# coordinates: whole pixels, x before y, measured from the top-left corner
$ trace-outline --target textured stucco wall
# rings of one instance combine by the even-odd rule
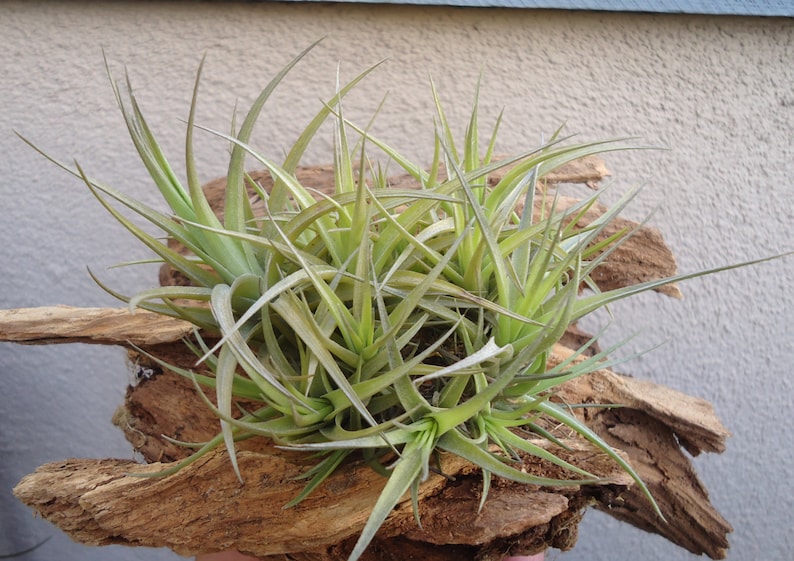
[[[79,183],[45,162],[11,132],[16,129],[65,161],[76,157],[92,175],[150,202],[156,200],[129,142],[104,73],[101,48],[118,74],[125,63],[149,120],[180,174],[183,131],[194,72],[202,53],[208,53],[198,117],[203,124],[226,131],[236,97],[245,105],[283,63],[316,38],[328,36],[272,100],[273,115],[258,130],[256,146],[278,156],[333,89],[338,60],[345,79],[384,57],[389,61],[362,85],[346,106],[353,117],[366,118],[387,90],[391,91],[375,130],[410,156],[427,162],[431,140],[431,102],[427,77],[432,72],[453,122],[463,123],[479,73],[483,71],[482,122],[506,108],[499,152],[510,153],[534,144],[566,120],[568,131],[587,139],[633,134],[670,150],[614,155],[608,159],[618,185],[649,184],[629,213],[638,219],[658,206],[651,223],[663,230],[684,272],[794,248],[791,226],[794,203],[794,20],[402,7],[252,3],[83,3],[5,2],[0,5],[0,164],[2,308],[49,304],[116,305],[86,276],[86,264],[117,288],[129,293],[157,282],[153,268],[105,270],[110,264],[146,256]],[[650,295],[615,307],[616,325],[607,336],[612,341],[640,331],[625,352],[667,343],[625,369],[713,401],[734,435],[724,456],[698,458],[695,462],[717,505],[735,526],[729,559],[791,559],[794,467],[791,374],[794,259],[687,283],[681,303]],[[128,380],[120,350],[73,345],[45,348],[1,344],[0,349],[0,555],[55,536],[27,560],[172,559],[169,552],[81,548],[14,502],[9,488],[39,464],[68,457],[130,457],[130,448],[109,420]],[[583,525],[579,546],[560,559],[685,560],[692,556],[660,540],[591,512]],[[203,179],[223,175],[223,158],[218,141],[200,135]],[[312,147],[305,163],[328,163],[329,139]]]

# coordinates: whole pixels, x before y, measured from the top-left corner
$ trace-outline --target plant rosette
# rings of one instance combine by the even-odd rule
[[[530,485],[583,485],[598,478],[522,437],[524,433],[562,443],[542,426],[550,418],[607,454],[631,476],[661,517],[657,505],[633,467],[553,396],[559,384],[613,364],[606,355],[615,348],[589,353],[593,340],[552,368],[546,366],[550,351],[573,322],[618,300],[674,282],[748,264],[744,263],[601,292],[590,274],[633,234],[623,230],[602,240],[604,229],[615,219],[637,192],[628,193],[596,220],[581,228],[578,220],[599,200],[598,190],[577,204],[558,210],[551,196],[536,188],[548,172],[587,156],[636,147],[625,139],[572,144],[557,131],[550,141],[509,159],[495,160],[494,153],[500,118],[481,145],[476,98],[464,137],[454,139],[438,94],[432,89],[437,110],[433,154],[429,168],[404,158],[401,153],[343,116],[343,97],[375,68],[356,76],[324,104],[280,162],[261,154],[248,143],[263,106],[283,78],[314,46],[309,47],[280,71],[259,95],[234,135],[206,129],[195,122],[200,67],[186,126],[186,183],[179,181],[145,120],[133,94],[122,89],[110,76],[118,102],[140,158],[172,212],[166,215],[87,175],[81,167],[54,162],[83,180],[106,209],[161,260],[190,280],[191,286],[162,286],[128,297],[106,290],[136,307],[189,321],[196,326],[194,351],[215,376],[201,375],[163,363],[176,372],[216,391],[217,406],[205,401],[221,421],[219,436],[160,475],[169,475],[220,444],[227,447],[233,468],[242,480],[235,458],[235,440],[255,435],[271,439],[285,450],[304,451],[318,459],[305,476],[309,482],[288,506],[298,503],[355,454],[388,479],[349,558],[358,559],[396,504],[408,492],[415,503],[419,486],[435,466],[434,455],[453,453],[477,465],[483,474],[481,506],[486,501],[492,476]],[[222,220],[217,217],[201,188],[193,155],[193,132],[203,130],[227,141],[231,148]],[[318,193],[302,185],[294,174],[307,146],[325,122],[333,121],[334,192]],[[562,481],[522,472],[521,454],[531,454],[564,468],[571,477]],[[130,221],[116,206],[128,207],[191,252],[184,255]],[[379,163],[384,156],[414,178],[418,189],[391,188]],[[272,175],[273,187],[268,193],[245,174],[246,161],[253,160]],[[233,399],[241,398],[258,404],[240,417],[233,415]],[[534,197],[551,197],[549,211],[533,217]],[[264,211],[254,212],[247,186],[257,189]],[[493,186],[487,178],[499,170],[501,178]],[[200,334],[217,334],[216,344]]]

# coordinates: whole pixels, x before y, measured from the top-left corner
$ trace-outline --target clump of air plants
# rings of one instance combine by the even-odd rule
[[[342,99],[371,69],[355,78],[323,105],[284,158],[278,161],[256,151],[248,141],[268,97],[311,46],[276,75],[253,104],[235,135],[208,131],[228,141],[230,152],[223,220],[216,217],[199,184],[192,148],[199,79],[197,75],[186,135],[186,184],[178,180],[130,92],[125,96],[115,81],[114,90],[138,153],[173,214],[161,213],[67,165],[126,228],[167,264],[188,278],[192,286],[163,286],[126,298],[131,309],[142,308],[194,323],[198,344],[189,343],[214,378],[169,366],[217,392],[217,407],[206,401],[220,419],[220,434],[190,457],[162,474],[170,473],[224,443],[236,471],[235,439],[260,435],[287,449],[305,451],[316,459],[304,491],[291,502],[296,505],[354,453],[389,478],[349,559],[358,559],[401,496],[416,490],[432,468],[436,451],[456,454],[481,468],[485,502],[492,475],[531,485],[580,485],[598,478],[521,437],[521,430],[558,442],[538,421],[544,417],[565,426],[613,458],[647,494],[650,506],[659,509],[632,467],[563,405],[550,400],[559,384],[609,365],[607,350],[588,357],[587,345],[559,365],[547,369],[548,354],[574,321],[619,299],[706,272],[695,273],[602,292],[589,276],[632,232],[623,230],[603,240],[599,236],[632,199],[633,191],[585,228],[576,224],[599,198],[599,191],[563,211],[552,203],[537,217],[532,212],[539,182],[554,169],[586,156],[633,147],[621,139],[576,144],[555,134],[549,142],[509,159],[493,159],[499,120],[485,143],[481,145],[476,100],[464,137],[456,143],[436,92],[435,147],[429,168],[413,162],[343,116]],[[295,171],[308,144],[327,120],[334,121],[334,192],[319,194],[298,182]],[[254,209],[247,192],[246,161],[252,159],[274,179],[271,191],[258,188],[264,211]],[[541,478],[522,471],[519,453],[535,455],[566,469],[570,480]],[[370,150],[375,149],[414,178],[419,189],[391,188]],[[187,257],[134,224],[114,206],[120,204],[138,214],[191,252]],[[235,397],[260,404],[238,419],[232,414]],[[219,334],[217,344],[205,342],[200,333]],[[502,178],[490,185],[488,178],[499,170]]]

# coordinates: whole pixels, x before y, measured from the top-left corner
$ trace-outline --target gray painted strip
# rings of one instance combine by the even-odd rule
[[[697,14],[756,16],[775,16],[794,17],[794,0],[289,0],[293,1],[323,1],[357,3],[406,4],[423,5],[438,5],[478,7],[530,8],[630,12]]]

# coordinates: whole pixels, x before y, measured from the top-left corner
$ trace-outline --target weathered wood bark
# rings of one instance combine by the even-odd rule
[[[431,538],[454,530],[443,527],[443,521],[473,520],[503,528],[509,521],[479,517],[464,509],[452,518],[448,517],[460,502],[477,501],[477,477],[470,467],[466,484],[460,478],[448,487],[429,487],[423,503],[423,525],[428,535],[423,542],[407,518],[395,518],[374,549],[385,560],[388,551],[403,551],[408,546],[428,559],[485,558],[492,552],[531,553],[550,546],[566,549],[574,544],[576,523],[589,499],[610,515],[663,536],[695,553],[704,553],[715,559],[724,558],[730,527],[713,507],[681,446],[695,456],[701,451],[722,452],[728,434],[707,402],[648,382],[602,370],[564,385],[558,395],[565,403],[622,404],[621,409],[585,409],[582,417],[589,426],[627,456],[649,486],[668,521],[656,519],[642,493],[623,479],[622,486],[586,487],[572,493],[570,489],[526,489],[505,482],[488,503],[509,506],[511,524],[529,524],[510,537],[492,537],[485,529],[469,529],[464,533],[483,543],[437,546]],[[49,464],[25,479],[15,491],[21,499],[80,541],[93,544],[120,543],[171,547],[180,552],[188,552],[186,544],[165,542],[185,539],[185,532],[209,536],[206,522],[192,522],[172,537],[167,525],[173,523],[170,509],[149,511],[151,501],[166,498],[184,510],[191,499],[174,477],[159,479],[132,479],[130,483],[118,483],[129,503],[116,504],[115,486],[85,497],[89,487],[124,480],[124,473],[163,467],[136,467],[128,462],[86,460]],[[218,432],[217,421],[203,405],[190,381],[163,370],[148,357],[131,352],[134,367],[147,374],[131,389],[114,419],[134,446],[149,462],[171,462],[188,457],[190,450],[174,444],[162,436],[193,442],[206,441]],[[294,474],[306,467],[297,457],[276,450],[257,438],[239,444],[251,472],[245,471],[247,484],[226,496],[236,511],[242,509],[250,491],[254,501],[263,500],[254,487],[268,469],[255,460],[258,454],[281,458],[274,466],[289,462]],[[203,474],[185,471],[191,488],[216,488],[224,477],[223,490],[238,484],[222,451],[212,454],[217,469]],[[180,344],[160,343],[147,349],[169,363],[190,367],[196,358]],[[318,560],[342,558],[354,539],[351,534],[329,548],[294,551],[289,558],[300,559],[303,554]],[[245,540],[260,541],[243,533],[216,543],[196,538],[190,542],[209,549],[233,546],[258,555],[274,551],[257,549]],[[108,310],[106,340],[119,340],[114,324],[119,325],[127,339],[134,337],[119,310]],[[141,525],[157,523],[155,528],[132,524],[129,534],[122,527],[137,503]],[[284,486],[277,512],[298,491],[299,483]],[[176,320],[163,320],[163,333],[178,334],[183,323]],[[571,350],[557,345],[551,364],[569,357]],[[48,342],[58,336],[58,325],[38,330]],[[233,521],[221,518],[213,504],[213,519],[224,529]],[[463,468],[448,458],[447,473],[460,473]],[[366,512],[372,496],[361,496],[357,507]],[[74,329],[66,328],[62,333],[66,339],[74,338]],[[373,489],[377,487],[368,477],[361,475]],[[0,339],[6,332],[0,319]]]
[[[98,545],[112,543],[169,547],[184,555],[233,548],[274,561],[333,561],[345,559],[385,481],[368,468],[354,463],[325,482],[305,503],[285,511],[281,509],[303,486],[293,479],[307,468],[305,457],[280,451],[261,438],[240,442],[239,460],[246,483],[237,481],[224,451],[218,449],[168,478],[140,478],[188,456],[189,451],[163,437],[196,442],[215,436],[218,422],[203,404],[190,381],[163,370],[146,356],[131,352],[131,361],[141,378],[113,419],[150,465],[114,460],[73,460],[44,465],[15,488],[17,496],[80,542]],[[649,486],[669,522],[656,518],[640,490],[607,457],[580,440],[569,440],[570,451],[556,450],[570,461],[609,480],[609,484],[577,487],[534,488],[497,480],[482,513],[477,513],[481,478],[476,468],[455,457],[443,456],[440,467],[447,477],[433,476],[420,491],[421,528],[416,525],[407,499],[396,508],[363,559],[370,561],[415,558],[430,560],[500,559],[506,554],[532,554],[550,546],[568,550],[576,541],[576,527],[587,505],[593,504],[620,519],[663,536],[695,553],[724,558],[730,527],[713,507],[681,446],[694,456],[701,451],[722,452],[727,434],[708,403],[647,382],[603,370],[565,384],[555,398],[571,404],[622,404],[621,408],[582,409],[579,414],[590,427],[629,459]],[[173,364],[190,367],[195,360],[182,345],[169,343],[190,332],[188,324],[142,313],[131,316],[119,309],[105,312],[55,309],[0,312],[0,340],[40,343],[81,341],[114,344],[134,343]],[[602,291],[675,274],[675,261],[658,232],[644,226],[593,275]],[[608,173],[599,159],[591,158],[558,171],[548,183],[595,183]],[[328,166],[298,169],[298,176],[305,186],[327,191],[334,175]],[[524,469],[547,476],[564,476],[553,466],[533,458],[524,458]],[[204,187],[212,206],[222,214],[224,179]],[[166,267],[160,272],[163,285],[184,282]],[[584,226],[605,211],[597,204],[581,219]],[[266,189],[271,185],[268,173],[254,172],[251,177]],[[408,176],[392,178],[392,185],[406,189],[414,184]],[[558,345],[551,360],[561,361],[572,351]],[[622,220],[606,236],[624,227],[635,229],[638,224]],[[565,339],[574,342],[586,336],[571,328]],[[660,292],[678,298],[678,288],[671,286]],[[572,200],[560,198],[558,208],[572,204]]]
[[[132,344],[140,346],[147,346],[178,340],[192,331],[192,325],[186,322],[176,321],[161,315],[141,310],[132,315],[125,309],[93,308],[79,308],[67,306],[52,306],[46,307],[0,310],[0,341],[9,341],[21,343],[40,344],[70,343],[74,342],[108,344]]]
[[[632,465],[653,495],[666,519],[662,520],[648,508],[648,500],[637,486],[631,487],[612,503],[597,503],[596,507],[617,519],[662,536],[693,553],[707,555],[713,559],[724,559],[729,545],[727,535],[734,530],[711,504],[707,490],[699,479],[689,458],[682,448],[694,457],[704,451],[722,453],[730,433],[718,420],[711,403],[650,382],[616,374],[605,369],[569,382],[560,388],[559,398],[568,403],[582,403],[621,404],[620,408],[583,409],[580,416],[590,428],[614,448],[627,453]],[[569,355],[571,351],[558,346],[552,360],[556,361]]]
[[[353,464],[333,475],[306,500],[291,509],[282,509],[304,486],[297,478],[306,468],[305,459],[263,448],[256,451],[240,451],[237,458],[246,483],[241,484],[234,474],[224,451],[213,452],[166,478],[139,478],[165,468],[168,464],[141,465],[118,460],[72,460],[47,464],[22,480],[14,492],[22,500],[80,542],[93,545],[122,544],[170,548],[183,555],[231,549],[262,557],[297,554],[320,560],[345,559],[386,481],[367,466]],[[540,551],[551,545],[565,549],[570,546],[568,523],[579,518],[583,506],[594,493],[593,488],[540,489],[500,482],[492,490],[483,512],[477,513],[481,479],[474,467],[453,456],[443,455],[439,466],[446,477],[434,475],[420,488],[421,529],[415,523],[409,497],[405,497],[381,529],[378,541],[366,559],[384,559],[377,551],[392,549],[388,541],[398,539],[423,553],[422,559],[438,559],[437,551],[447,550],[441,558],[474,559],[499,559],[521,541],[520,552]],[[554,450],[582,467],[610,480],[606,494],[629,484],[627,477],[605,456],[580,441],[570,441],[570,451]],[[556,471],[529,458],[525,462],[526,471],[551,474]]]
[[[615,499],[614,495],[602,495],[595,505],[612,516],[648,531],[657,533],[696,554],[705,554],[714,559],[724,559],[728,547],[727,534],[733,530],[709,501],[708,494],[694,471],[689,457],[681,450],[682,446],[694,457],[702,451],[722,453],[729,433],[719,420],[708,402],[647,381],[617,374],[608,370],[600,370],[592,374],[569,382],[558,391],[558,399],[569,404],[622,404],[621,408],[583,409],[582,418],[593,430],[617,449],[625,452],[650,489],[667,520],[661,520],[653,512],[647,499],[639,488],[632,486]],[[188,451],[169,443],[160,434],[178,434],[180,438],[192,441],[205,441],[217,432],[217,421],[207,417],[200,423],[191,417],[202,405],[195,396],[190,400],[191,383],[175,376],[161,376],[128,392],[122,426],[131,441],[150,459],[161,457],[176,460],[186,457]],[[178,348],[160,348],[167,360],[182,364],[191,357],[180,358]],[[558,344],[549,361],[554,364],[570,356],[571,350]],[[173,415],[174,410],[184,412],[190,420],[188,424],[181,415]],[[141,358],[141,365],[157,367]],[[150,419],[157,419],[156,427],[151,426]]]

